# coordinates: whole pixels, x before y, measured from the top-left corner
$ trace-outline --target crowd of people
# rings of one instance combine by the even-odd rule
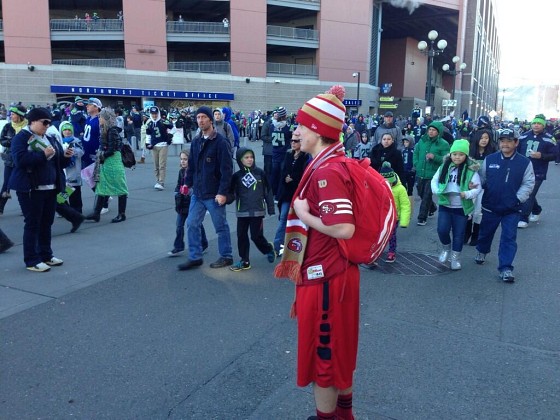
[[[127,141],[141,152],[140,164],[145,162],[146,153],[152,153],[157,192],[166,188],[168,148],[174,144],[180,148],[177,177],[175,186],[176,233],[169,256],[175,257],[187,252],[188,258],[177,267],[181,272],[203,266],[203,256],[209,244],[202,222],[208,213],[217,234],[219,258],[209,266],[239,272],[251,269],[250,239],[271,264],[281,257],[274,274],[289,278],[297,284],[293,313],[298,319],[298,385],[314,384],[318,418],[352,419],[352,379],[357,353],[359,296],[359,266],[339,257],[338,240],[352,238],[355,228],[352,192],[347,190],[346,173],[329,157],[369,158],[371,166],[388,182],[394,195],[398,221],[391,233],[385,261],[393,264],[397,259],[397,228],[407,228],[414,213],[414,190],[420,199],[416,225],[422,228],[437,214],[437,234],[442,247],[438,259],[455,271],[462,269],[461,253],[465,243],[476,247],[475,264],[484,264],[497,229],[501,225],[498,264],[499,279],[512,283],[518,231],[539,220],[543,210],[536,197],[547,174],[549,162],[558,162],[560,129],[539,113],[529,123],[503,122],[493,127],[490,118],[481,115],[473,126],[468,118],[433,119],[416,115],[395,118],[391,111],[381,116],[348,116],[338,89],[312,98],[291,116],[282,105],[269,112],[253,111],[247,117],[228,108],[163,109],[154,105],[144,110],[133,107],[129,112],[104,106],[98,98],[76,98],[68,109],[28,108],[16,103],[8,108],[8,121],[0,134],[4,172],[0,201],[0,215],[14,190],[24,216],[23,257],[26,269],[41,273],[64,263],[54,255],[51,245],[51,228],[56,212],[71,222],[74,233],[84,220],[99,222],[111,196],[118,197],[118,213],[112,223],[125,222],[128,190],[121,150]],[[236,264],[225,206],[235,202],[238,260]],[[96,193],[92,212],[84,217],[80,187],[87,185]],[[264,238],[264,216],[277,213],[279,217],[273,242]],[[240,137],[262,142],[262,149],[240,146]],[[0,253],[14,245],[0,229]],[[264,165],[260,169],[256,164],[257,154],[262,154]],[[284,244],[287,231],[294,235],[288,244]],[[376,269],[375,261],[364,268]]]

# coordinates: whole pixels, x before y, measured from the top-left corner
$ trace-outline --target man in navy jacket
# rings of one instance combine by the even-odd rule
[[[187,221],[187,226],[189,253],[189,260],[178,266],[179,270],[188,270],[202,265],[201,227],[207,210],[210,215],[217,234],[220,258],[209,266],[213,268],[219,268],[228,266],[233,264],[233,260],[230,231],[226,216],[226,201],[230,190],[232,175],[232,151],[230,142],[215,130],[212,123],[212,111],[209,107],[203,106],[197,110],[196,117],[200,131],[192,142],[187,171],[186,182],[192,194]]]
[[[482,200],[482,217],[477,245],[477,255],[474,260],[478,264],[483,264],[487,253],[489,253],[492,241],[497,228],[501,223],[501,235],[498,253],[500,278],[505,282],[514,282],[513,263],[517,249],[516,237],[522,204],[528,200],[535,183],[535,178],[531,161],[516,151],[519,141],[515,138],[514,131],[510,129],[505,129],[498,132],[500,151],[487,156],[481,166],[479,173],[484,193]]]
[[[535,222],[539,220],[542,209],[537,200],[536,197],[542,183],[546,178],[549,162],[555,160],[557,151],[555,142],[551,134],[545,131],[546,119],[541,113],[532,120],[531,126],[531,130],[521,135],[519,141],[518,152],[531,160],[535,175],[535,185],[533,190],[527,201],[523,204],[521,218],[518,224],[519,229],[528,227],[528,222]]]

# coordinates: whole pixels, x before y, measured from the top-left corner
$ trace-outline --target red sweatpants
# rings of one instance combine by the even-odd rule
[[[357,266],[351,264],[346,271],[324,283],[310,286],[296,286],[296,305],[298,328],[298,346],[297,385],[303,387],[313,382],[322,387],[334,386],[338,389],[346,389],[352,386],[353,373],[356,367],[359,325],[359,270]]]

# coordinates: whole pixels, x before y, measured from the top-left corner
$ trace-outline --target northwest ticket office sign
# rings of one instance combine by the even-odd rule
[[[97,96],[120,97],[145,97],[167,99],[173,100],[178,99],[198,100],[205,101],[211,100],[234,101],[234,93],[214,92],[203,92],[183,91],[152,89],[122,88],[118,87],[104,87],[82,86],[56,85],[51,85],[51,93],[60,94],[68,94],[82,96]]]

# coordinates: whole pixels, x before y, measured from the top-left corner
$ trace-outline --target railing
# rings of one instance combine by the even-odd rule
[[[102,67],[115,68],[125,68],[125,60],[121,58],[115,58],[111,59],[57,59],[52,61],[53,64],[80,66]]]
[[[201,34],[199,33],[212,34],[229,34],[229,26],[224,26],[223,22],[212,22],[172,21],[167,21],[167,33],[194,33]]]
[[[51,31],[123,31],[123,21],[116,19],[93,19],[87,23],[85,19],[50,19],[50,27]]]
[[[196,72],[197,73],[230,73],[230,61],[210,61],[206,62],[168,62],[168,70],[171,71]]]
[[[275,36],[285,38],[306,40],[313,41],[319,41],[319,31],[310,29],[303,29],[290,27],[269,25],[267,27],[267,36]]]
[[[298,76],[317,77],[317,66],[315,65],[291,64],[267,62],[267,74],[274,74],[291,75]]]

